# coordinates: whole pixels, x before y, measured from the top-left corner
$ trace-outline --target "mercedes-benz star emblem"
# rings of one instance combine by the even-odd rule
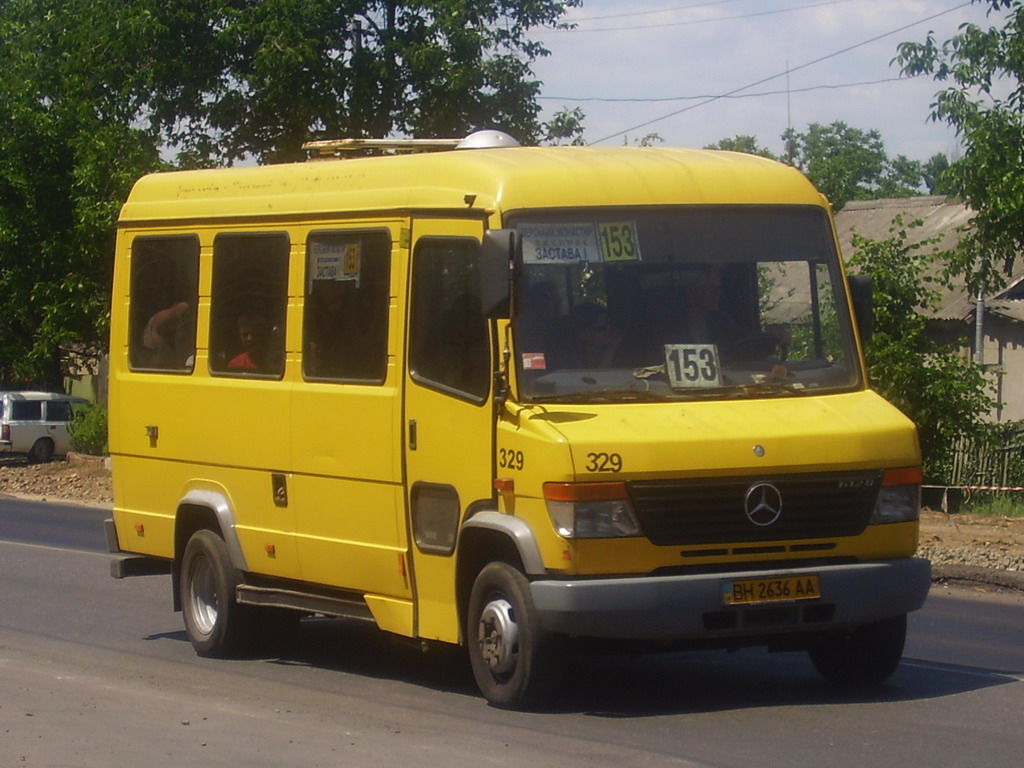
[[[753,524],[762,527],[770,526],[779,519],[782,509],[782,500],[780,491],[772,484],[767,482],[754,483],[747,491],[745,499],[745,511],[748,518]]]

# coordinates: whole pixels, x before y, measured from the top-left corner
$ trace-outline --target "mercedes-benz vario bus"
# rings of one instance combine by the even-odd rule
[[[189,638],[201,655],[230,655],[308,615],[353,617],[417,642],[464,645],[483,696],[499,706],[528,707],[544,701],[560,683],[565,654],[593,643],[663,648],[760,646],[806,651],[823,677],[842,684],[875,684],[888,678],[901,660],[908,613],[922,606],[930,584],[929,562],[916,556],[921,468],[914,425],[869,388],[860,342],[868,327],[870,286],[844,275],[829,204],[796,169],[738,153],[657,148],[521,147],[505,135],[487,131],[464,142],[336,142],[311,147],[316,158],[372,152],[369,156],[260,167],[161,173],[138,180],[119,217],[111,325],[110,439],[116,504],[107,528],[116,576],[168,571]]]

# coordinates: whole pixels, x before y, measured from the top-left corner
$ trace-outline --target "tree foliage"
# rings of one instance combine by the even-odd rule
[[[932,118],[953,126],[963,146],[963,156],[944,173],[943,181],[975,211],[974,231],[960,254],[959,270],[969,275],[971,287],[998,285],[1001,281],[1000,266],[1011,262],[1024,244],[1024,45],[1024,4],[1018,0],[984,0],[992,12],[1005,12],[1002,27],[965,24],[954,37],[940,44],[931,33],[923,42],[901,43],[896,60],[906,75],[928,74],[943,85],[932,105]]]
[[[838,121],[826,125],[813,122],[803,134],[789,128],[782,136],[787,148],[787,160],[803,171],[819,190],[823,192],[837,210],[851,200],[905,197],[921,194],[922,190],[924,165],[919,161],[909,159],[902,155],[891,158],[887,155],[881,135],[877,130],[863,130]]]
[[[723,139],[705,147],[705,149],[709,149],[738,152],[760,156],[772,159],[781,159],[768,149],[761,146],[755,136],[746,134],[739,134],[734,137]]]
[[[930,194],[951,196],[955,194],[955,190],[950,181],[947,172],[951,166],[950,161],[946,154],[936,153],[924,163],[922,170],[923,181]]]
[[[114,221],[118,207],[136,174],[157,164],[158,151],[148,136],[131,125],[109,121],[100,88],[94,86],[95,100],[82,99],[87,78],[72,65],[72,56],[59,45],[53,10],[36,19],[27,3],[8,2],[0,16],[0,60],[5,76],[0,81],[0,296],[0,377],[10,383],[38,383],[55,390],[62,385],[61,350],[76,344],[93,345],[105,337]],[[68,28],[75,28],[75,17],[65,20]]]
[[[461,136],[480,128],[501,127],[525,142],[536,142],[542,135],[532,63],[547,52],[527,35],[532,28],[557,26],[566,8],[578,5],[580,0],[176,0],[3,0],[0,9],[0,213],[0,378],[59,388],[61,349],[104,344],[115,218],[135,178],[174,159],[181,168],[219,165],[244,160],[266,162],[301,158],[303,141],[324,137]]]
[[[851,127],[840,121],[827,126],[816,123],[811,124],[806,133],[799,134],[790,129],[784,136],[793,164],[802,170],[829,199],[837,209],[856,198],[860,189],[877,183],[885,166],[886,155],[880,133],[876,130],[865,131]]]
[[[928,336],[923,312],[937,306],[942,262],[949,254],[934,251],[935,239],[908,243],[908,230],[921,224],[919,220],[905,226],[901,217],[893,221],[889,238],[877,242],[854,233],[853,242],[855,253],[849,260],[851,268],[872,277],[874,308],[874,332],[866,347],[869,376],[876,389],[918,425],[926,472],[930,477],[945,478],[954,445],[959,438],[977,435],[984,430],[983,418],[996,404],[991,394],[992,385],[981,367],[954,348],[938,344]]]
[[[587,144],[584,137],[584,127],[585,113],[579,106],[571,109],[565,108],[556,112],[543,126],[543,135],[542,140],[544,144],[555,146],[565,144],[580,146]]]
[[[876,130],[864,130],[852,127],[840,120],[827,125],[812,123],[803,133],[791,128],[783,133],[784,151],[780,156],[760,145],[756,137],[749,135],[738,135],[715,143],[705,148],[743,152],[786,162],[800,169],[830,201],[837,210],[851,200],[907,197],[922,194],[925,188],[932,189],[925,174],[927,168],[932,172],[935,185],[942,169],[938,165],[945,156],[938,155],[927,164],[899,155],[892,159],[887,155],[880,133]]]

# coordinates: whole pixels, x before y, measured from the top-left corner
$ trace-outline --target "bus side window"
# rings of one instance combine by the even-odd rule
[[[311,234],[307,243],[306,286],[303,326],[303,375],[309,380],[330,380],[380,384],[384,382],[387,370],[387,348],[391,241],[387,232],[322,232]]]
[[[213,266],[211,292],[210,345],[210,370],[214,373],[239,376],[270,376],[280,378],[284,370],[289,242],[286,234],[218,234],[214,241]]]
[[[415,379],[479,402],[486,397],[490,386],[490,355],[487,322],[482,313],[476,291],[479,244],[471,239],[424,238],[418,245],[414,260],[410,336],[410,368]]]
[[[138,237],[132,242],[129,311],[129,364],[132,369],[190,373],[194,366],[196,343],[196,312],[198,303],[199,241],[195,235],[168,237]]]

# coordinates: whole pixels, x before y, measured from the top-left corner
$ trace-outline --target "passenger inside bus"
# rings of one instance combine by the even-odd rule
[[[697,279],[685,287],[683,310],[680,325],[677,330],[678,341],[693,344],[716,344],[725,360],[785,359],[790,342],[790,333],[787,326],[780,324],[767,325],[763,330],[758,327],[745,327],[738,322],[735,316],[722,308],[723,282],[720,268],[710,264],[700,264],[696,271]]]
[[[610,368],[615,366],[623,335],[612,325],[607,310],[596,303],[583,303],[573,311],[570,321],[573,343],[567,354],[565,367],[578,368]]]
[[[165,369],[190,368],[194,361],[194,319],[189,312],[190,305],[186,302],[180,301],[152,315],[144,328],[142,338],[142,346],[145,352],[144,366]]]
[[[269,336],[269,328],[265,318],[255,314],[246,313],[239,316],[237,322],[240,343],[242,351],[228,362],[228,368],[232,370],[241,370],[257,372],[265,371],[266,362],[265,358]]]

